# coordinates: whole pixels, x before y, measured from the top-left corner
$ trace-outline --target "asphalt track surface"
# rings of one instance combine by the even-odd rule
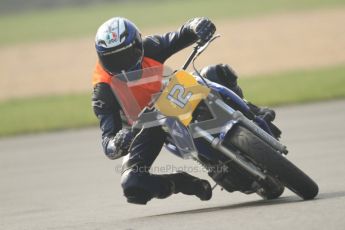
[[[100,133],[97,128],[47,134],[32,135],[0,140],[0,229],[122,229],[126,230],[149,229],[267,229],[345,229],[345,121],[345,100],[278,108],[277,124],[285,132],[282,141],[290,150],[289,159],[311,176],[319,185],[321,191],[315,200],[303,201],[287,189],[278,200],[265,201],[256,195],[247,195],[222,191],[217,187],[210,201],[203,202],[192,196],[175,195],[163,200],[153,200],[145,206],[127,204],[119,184],[120,175],[116,168],[120,167],[121,161],[110,161],[103,156],[100,145]],[[207,178],[205,173],[195,162],[179,159],[163,150],[155,164],[155,171],[161,173],[169,172],[173,169],[184,169],[195,175]]]

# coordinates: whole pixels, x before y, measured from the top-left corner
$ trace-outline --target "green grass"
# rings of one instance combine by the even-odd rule
[[[27,133],[83,127],[97,124],[97,120],[92,111],[90,97],[90,93],[84,93],[86,94],[62,96],[52,96],[39,98],[11,100],[4,102],[0,102],[0,137],[4,136]],[[240,84],[244,91],[246,98],[254,103],[262,105],[281,105],[295,103],[300,103],[339,98],[345,98],[345,66],[340,66],[336,67],[309,71],[298,71],[274,75],[240,79]]]
[[[77,128],[95,124],[96,119],[92,111],[90,98],[91,98],[90,92],[88,94],[57,96],[53,96],[25,99],[19,99],[6,101],[0,103],[0,137],[9,135],[25,133],[40,132],[50,130],[56,130],[68,128]]]
[[[122,16],[130,18],[140,27],[154,27],[158,25],[180,25],[190,18],[197,16],[205,16],[215,19],[241,17],[250,17],[262,14],[283,12],[334,6],[345,5],[345,0],[244,0],[240,1],[234,0],[220,0],[216,1],[202,0],[193,0],[183,1],[179,0],[167,1],[156,1],[152,0],[147,2],[125,3],[117,3],[84,7],[49,10],[10,15],[4,15],[0,16],[0,46],[11,44],[40,41],[76,37],[89,36],[94,34],[98,26],[107,19],[114,16]]]
[[[251,78],[241,78],[239,82],[244,91],[246,99],[254,102],[260,105],[267,105],[272,106],[323,100],[341,98],[345,97],[345,65],[336,67],[321,69],[310,71],[295,71],[279,74],[263,76],[259,76]]]

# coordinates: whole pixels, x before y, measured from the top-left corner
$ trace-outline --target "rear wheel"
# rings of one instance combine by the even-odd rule
[[[288,188],[305,200],[314,198],[318,193],[318,187],[316,183],[297,167],[288,160],[282,155],[277,152],[269,145],[247,129],[241,126],[235,126],[223,143],[226,146],[238,149],[250,160],[259,167],[264,170],[268,171],[270,175],[274,175]]]

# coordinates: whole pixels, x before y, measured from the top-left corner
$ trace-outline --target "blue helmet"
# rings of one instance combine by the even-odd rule
[[[101,64],[105,70],[109,73],[113,75],[117,74],[123,71],[131,71],[136,70],[140,68],[143,57],[143,45],[141,35],[138,29],[132,22],[127,19],[119,17],[115,17],[110,19],[101,25],[98,29],[95,40],[95,45],[98,56]]]

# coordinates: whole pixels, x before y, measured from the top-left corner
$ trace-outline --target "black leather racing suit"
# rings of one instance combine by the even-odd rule
[[[129,202],[140,203],[145,203],[153,197],[162,198],[169,196],[173,191],[171,184],[164,175],[154,175],[147,172],[158,155],[164,143],[166,136],[160,126],[142,130],[137,136],[132,143],[128,155],[124,158],[121,182],[125,195]],[[105,83],[99,83],[94,86],[92,101],[94,111],[100,122],[100,127],[102,131],[102,143],[105,154],[111,159],[115,159],[122,155],[126,155],[131,140],[131,132],[126,129],[122,129],[122,120],[120,114],[121,108],[109,85]],[[144,56],[155,60],[161,63],[163,63],[172,55],[197,41],[197,37],[188,27],[188,22],[177,31],[168,33],[161,35],[148,36],[143,39],[144,51]],[[137,168],[144,169],[144,173]]]

